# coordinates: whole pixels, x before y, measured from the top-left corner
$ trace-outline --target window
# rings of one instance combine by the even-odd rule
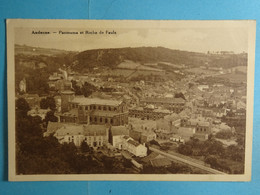
[[[88,106],[85,106],[85,110],[88,110]]]
[[[105,107],[104,105],[103,110],[107,110],[106,105]]]
[[[115,106],[114,111],[117,111],[117,108]]]
[[[90,110],[92,110],[92,106],[90,106]]]
[[[101,110],[101,106],[98,106],[98,109]]]
[[[105,123],[108,123],[108,119],[106,117],[105,119]]]
[[[93,107],[94,111],[96,108],[95,104]]]
[[[94,121],[97,122],[97,118],[95,116]]]
[[[92,117],[90,117],[90,121],[92,121]]]
[[[112,120],[111,118],[110,123],[113,124],[113,119]]]
[[[109,111],[111,111],[111,107],[108,107]]]
[[[102,118],[100,118],[100,122],[102,123]]]

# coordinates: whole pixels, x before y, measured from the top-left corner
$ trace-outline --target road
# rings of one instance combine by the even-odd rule
[[[181,162],[192,166],[208,172],[214,174],[226,174],[226,173],[219,171],[203,165],[191,161],[172,154],[167,153],[152,147],[148,148],[153,152],[158,153],[171,159],[176,160]]]

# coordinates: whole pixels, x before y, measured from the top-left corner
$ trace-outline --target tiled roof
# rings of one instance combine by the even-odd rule
[[[111,129],[112,136],[121,135],[129,135],[129,133],[128,129],[124,126],[112,126]]]
[[[120,105],[122,102],[123,101],[113,100],[106,99],[94,98],[90,98],[80,97],[76,97],[76,98],[71,101],[71,102],[78,103],[81,105],[101,105],[116,106]]]
[[[82,125],[67,124],[63,126],[56,131],[55,136],[73,135],[81,135],[79,134],[83,135],[84,131],[84,128],[83,130]]]
[[[57,136],[72,135],[76,135],[93,136],[103,136],[107,135],[107,129],[109,128],[104,125],[84,125],[68,123],[59,123],[63,125],[59,128],[57,130],[55,134]]]
[[[93,116],[97,116],[110,117],[114,117],[114,116],[122,114],[123,113],[119,113],[112,111],[105,111],[101,110],[103,111],[95,110],[91,112],[92,117]]]
[[[51,135],[50,134],[55,132],[64,125],[63,123],[55,122],[53,122],[49,121],[47,127],[47,131],[45,132],[45,136]]]
[[[181,98],[145,98],[147,99],[143,99],[142,101],[147,102],[162,103],[185,103],[185,100]]]
[[[139,143],[133,140],[128,140],[127,142],[130,144],[135,146],[136,147],[140,145]]]
[[[93,135],[102,136],[108,135],[107,134],[108,127],[104,125],[84,125],[84,135],[89,136],[95,136]]]
[[[62,114],[64,116],[72,116],[77,117],[78,115],[78,110],[79,109],[76,108],[72,109],[69,111]]]

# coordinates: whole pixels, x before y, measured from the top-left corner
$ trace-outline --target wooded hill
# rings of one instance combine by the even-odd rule
[[[95,67],[102,67],[115,68],[119,64],[125,60],[130,60],[134,62],[143,63],[150,63],[167,62],[172,64],[181,65],[185,65],[188,67],[195,67],[207,65],[209,66],[216,67],[230,68],[236,66],[247,66],[247,53],[239,54],[210,54],[193,52],[177,50],[174,50],[162,47],[148,47],[128,48],[102,49],[88,50],[81,52],[70,52],[61,50],[36,48],[26,46],[16,45],[15,48],[16,54],[18,58],[23,58],[23,61],[27,61],[26,59],[27,57],[29,62],[32,59],[27,56],[34,56],[40,60],[46,62],[50,60],[47,58],[52,58],[51,61],[56,60],[55,64],[70,66],[72,70],[83,72],[82,71],[87,69],[91,69]],[[16,60],[20,60],[16,58]],[[47,62],[47,66],[49,65]]]

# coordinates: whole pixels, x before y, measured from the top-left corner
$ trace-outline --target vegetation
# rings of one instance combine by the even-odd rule
[[[233,133],[232,132],[227,130],[222,130],[224,131],[220,131],[216,133],[215,137],[221,139],[230,139],[233,135]]]
[[[48,108],[54,111],[56,109],[56,105],[55,100],[53,97],[45,97],[47,98],[42,98],[40,102],[40,108],[43,109],[48,109]]]
[[[237,54],[209,55],[202,53],[184,51],[168,49],[163,47],[139,47],[137,48],[130,48],[108,49],[104,49],[88,50],[75,55],[74,60],[78,61],[77,65],[74,66],[75,70],[81,71],[86,68],[88,69],[92,69],[96,66],[103,66],[107,67],[114,68],[119,64],[125,60],[130,60],[134,62],[145,63],[152,62],[168,62],[174,64],[184,64],[190,67],[199,66],[206,63],[211,64],[215,67],[223,66],[227,68],[233,67],[238,65],[243,66],[247,65],[247,54]]]
[[[141,172],[143,174],[168,174],[166,173],[175,174],[195,174],[200,173],[200,172],[193,170],[194,169],[190,167],[179,163],[172,162],[172,164],[170,166],[166,167],[154,167],[150,164],[146,164]]]
[[[27,113],[30,108],[25,99],[19,98],[16,102],[16,168],[17,174],[75,174],[98,173],[131,173],[131,169],[123,166],[127,163],[124,159],[120,159],[104,156],[97,160],[93,154],[84,154],[85,152],[89,152],[89,148],[84,141],[79,149],[73,143],[65,144],[60,144],[56,138],[52,135],[48,137],[43,137],[43,129],[40,127],[43,122],[40,117],[36,117],[28,116]]]
[[[90,96],[93,92],[99,91],[99,89],[97,87],[90,83],[86,82],[85,82],[83,86],[81,87],[76,84],[76,81],[72,80],[72,86],[75,92],[75,95],[84,95],[86,97]]]
[[[213,168],[230,173],[243,173],[244,169],[243,168],[245,157],[245,153],[244,148],[239,145],[232,145],[225,148],[222,143],[212,138],[206,141],[200,141],[197,139],[192,139],[185,144],[186,145],[182,144],[178,146],[178,152],[184,155],[193,156],[202,156],[204,160],[204,162],[209,164]],[[232,168],[232,167],[234,164],[238,165],[234,168]]]

